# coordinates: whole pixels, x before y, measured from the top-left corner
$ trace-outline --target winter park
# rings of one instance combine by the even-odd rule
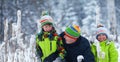
[[[87,39],[90,47],[93,53],[93,56],[95,52],[97,57],[96,59],[95,57],[96,62],[108,62],[116,62],[120,62],[120,11],[120,0],[0,0],[0,62],[50,62],[46,60],[53,60],[54,58],[45,59],[47,58],[45,57],[52,57],[52,55],[49,55],[57,51],[52,49],[58,49],[57,52],[60,57],[51,62],[88,62],[86,58],[86,56],[81,55],[77,56],[76,61],[70,61],[75,57],[72,57],[72,55],[79,52],[74,52],[65,48],[64,47],[64,41],[63,43],[57,42],[60,44],[56,47],[53,46],[57,46],[56,45],[54,41],[63,41],[64,37],[66,41],[67,36],[70,38],[73,36],[74,36],[71,41],[78,39],[80,35],[81,36]],[[107,43],[103,46],[108,47],[106,48],[102,47],[103,42],[102,43],[99,39],[101,35],[105,36],[104,38],[108,39],[106,40],[101,40],[106,42]],[[46,38],[50,40],[50,42],[46,42],[46,45],[40,45],[44,42],[38,42],[41,41],[46,41],[46,40],[42,38]],[[65,55],[66,55],[70,56],[68,60],[69,61],[60,61],[63,59]],[[50,32],[46,32],[48,27],[52,27]],[[63,38],[62,38],[58,36],[62,36],[61,32],[64,32]],[[39,47],[41,47],[40,51],[42,52],[38,53],[38,51]],[[102,30],[103,28],[103,31],[97,32],[101,29]],[[107,48],[110,52],[110,53],[105,51],[107,51]],[[77,47],[76,49],[72,49],[74,50],[78,50]],[[72,52],[73,54],[69,55],[67,55],[71,53]],[[94,45],[96,49],[94,51]],[[106,45],[110,45],[111,46],[104,46]],[[112,46],[114,48],[109,48]],[[110,57],[108,58],[107,57],[110,55]],[[49,52],[49,48],[51,52]],[[115,58],[115,59],[111,59],[111,58]],[[114,60],[118,58],[116,61]],[[40,36],[44,35],[43,36],[43,37]],[[50,46],[50,48],[47,47]],[[68,53],[66,51],[67,49]],[[85,54],[85,53],[86,52],[82,53]],[[103,58],[107,58],[107,59],[105,59]],[[51,33],[52,30],[52,35]],[[82,45],[85,46],[87,45]],[[71,51],[70,53],[68,52]],[[64,55],[65,52],[66,54]]]

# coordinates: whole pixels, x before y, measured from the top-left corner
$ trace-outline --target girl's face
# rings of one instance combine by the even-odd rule
[[[49,25],[47,24],[42,27],[44,31],[49,32],[52,30],[52,25]]]
[[[97,41],[101,41],[99,42],[106,40],[107,38],[105,34],[99,34],[97,39],[99,40]]]

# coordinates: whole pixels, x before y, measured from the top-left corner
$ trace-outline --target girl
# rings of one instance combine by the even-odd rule
[[[115,48],[115,45],[114,45],[113,41],[111,41],[108,39],[108,32],[106,28],[102,26],[97,28],[97,30],[96,33],[97,35],[96,35],[96,38],[98,40],[98,44],[97,43],[95,44],[94,42],[91,46],[92,47],[92,52],[93,52],[96,62],[118,62],[118,52],[117,52],[117,49]],[[97,44],[97,45],[96,44]]]
[[[57,35],[55,28],[53,26],[52,20],[53,21],[52,17],[51,17],[48,15],[44,15],[43,18],[42,16],[40,21],[42,30],[41,31],[38,35],[37,33],[36,40],[36,44],[37,52],[39,55],[42,61],[43,62],[52,62],[59,56],[63,58],[63,56],[64,50],[62,46],[62,42],[61,38]]]

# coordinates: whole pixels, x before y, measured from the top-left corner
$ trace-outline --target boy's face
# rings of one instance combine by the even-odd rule
[[[103,41],[107,39],[106,35],[102,34],[99,34],[98,39],[97,37],[98,41],[102,42],[100,41]]]
[[[52,30],[52,25],[49,25],[47,24],[42,27],[44,31],[48,32]]]
[[[71,38],[66,35],[64,35],[64,37],[66,41],[67,44],[71,44],[77,41],[76,40],[76,39]]]

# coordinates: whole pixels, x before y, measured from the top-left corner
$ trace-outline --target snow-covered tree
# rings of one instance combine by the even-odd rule
[[[108,14],[108,19],[110,23],[110,27],[111,33],[117,38],[113,40],[116,41],[118,41],[117,36],[118,36],[117,33],[117,28],[116,30],[117,24],[116,17],[115,4],[115,0],[110,0],[112,1],[107,0],[107,4]],[[112,15],[111,16],[111,14],[112,14]]]
[[[17,13],[18,18],[17,23],[13,23],[12,26],[12,36],[9,40],[8,37],[8,30],[9,32],[8,28],[9,30],[8,25],[8,21],[6,18],[5,22],[4,27],[5,25],[4,36],[4,42],[1,44],[0,49],[1,50],[0,55],[0,62],[32,62],[30,61],[35,62],[37,62],[37,58],[35,54],[36,50],[35,49],[36,42],[35,44],[35,35],[25,36],[25,40],[23,37],[24,37],[22,32],[20,31],[22,30],[21,27],[21,21],[22,23],[21,18],[21,12],[19,9]]]
[[[97,0],[93,0],[88,3],[88,1],[86,0],[82,2],[84,2],[85,3],[83,9],[84,7],[84,11],[86,16],[82,21],[83,24],[82,29],[83,34],[86,34],[88,36],[93,35],[96,27],[97,25],[98,24],[99,24],[101,19],[100,18],[100,8],[97,3],[98,3]]]

